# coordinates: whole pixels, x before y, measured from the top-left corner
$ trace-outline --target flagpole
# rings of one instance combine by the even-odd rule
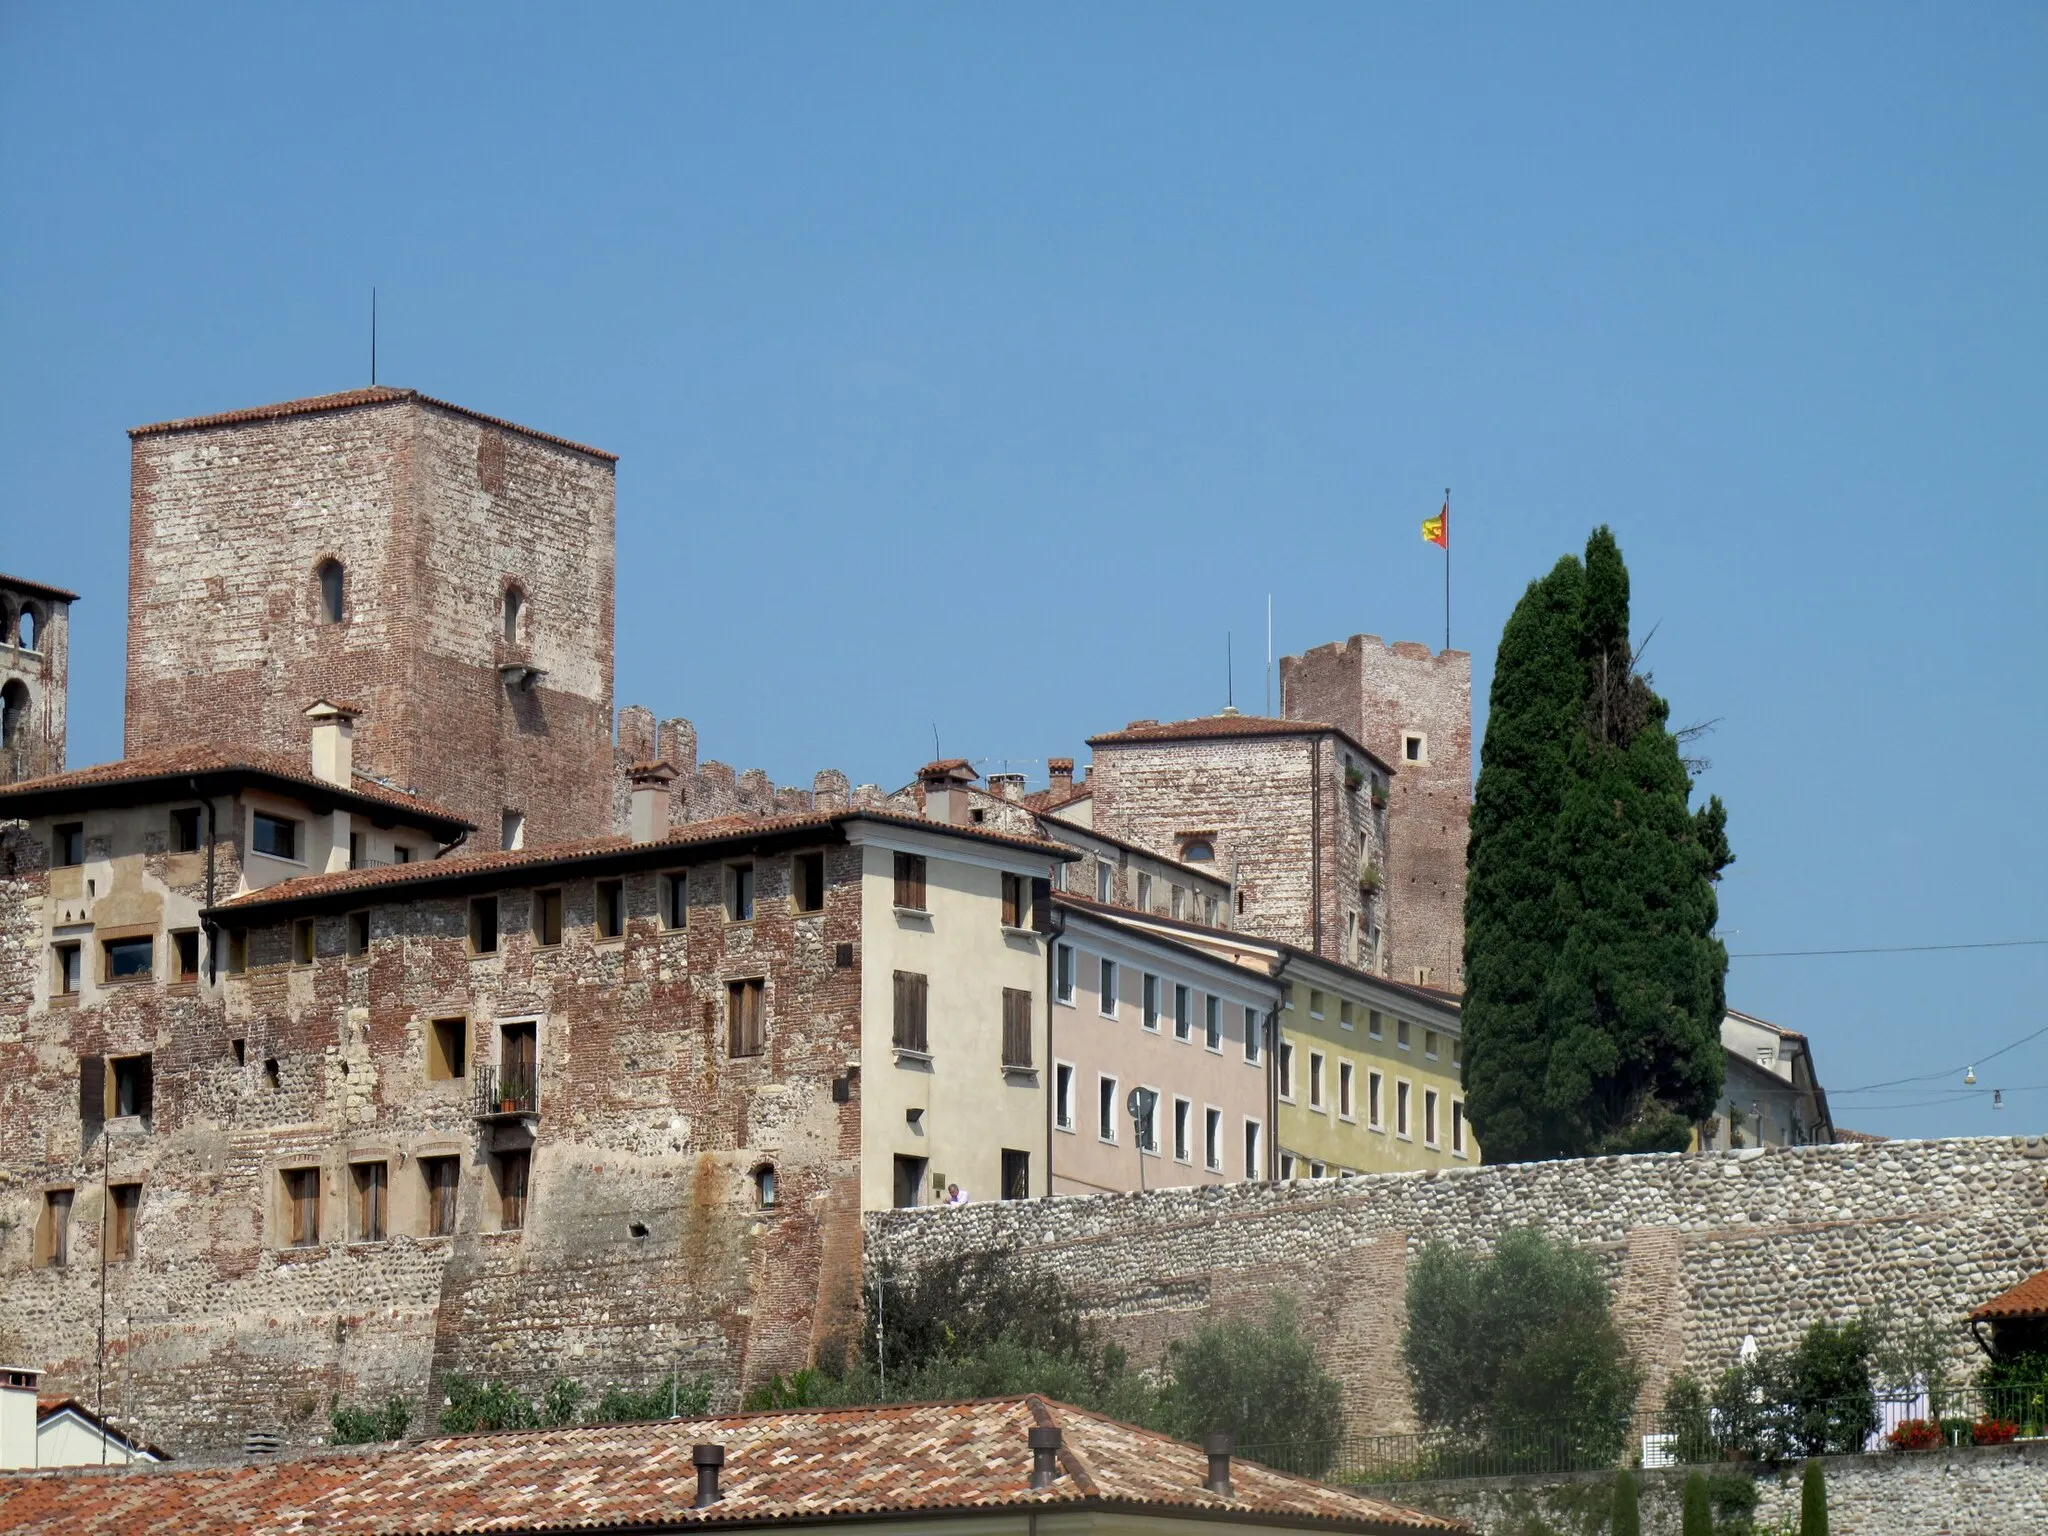
[[[1444,530],[1445,578],[1445,651],[1450,651],[1451,586],[1450,565],[1451,556],[1448,523],[1448,509],[1450,497],[1450,487],[1445,490],[1444,512],[1445,526]]]

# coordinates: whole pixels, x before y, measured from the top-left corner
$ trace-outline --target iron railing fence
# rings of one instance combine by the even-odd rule
[[[479,1064],[475,1070],[475,1113],[481,1117],[504,1113],[536,1113],[538,1109],[537,1080],[530,1068],[514,1065],[503,1070],[491,1064]]]
[[[1651,1468],[1734,1461],[1782,1462],[1822,1454],[1887,1454],[2021,1438],[2048,1438],[2048,1388],[1988,1391],[1960,1388],[1934,1395],[1942,1416],[1934,1418],[1928,1393],[1876,1395],[1807,1405],[1753,1403],[1737,1415],[1710,1408],[1689,1417],[1642,1413],[1602,1423],[1531,1422],[1496,1425],[1474,1432],[1434,1431],[1365,1435],[1334,1433],[1325,1438],[1240,1446],[1236,1455],[1268,1467],[1337,1484],[1358,1485],[1514,1475],[1597,1471],[1629,1465]]]

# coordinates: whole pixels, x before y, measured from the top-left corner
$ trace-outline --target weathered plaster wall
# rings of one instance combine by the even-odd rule
[[[0,578],[0,690],[17,684],[16,699],[25,700],[26,716],[15,719],[13,740],[0,744],[0,784],[63,771],[66,765],[68,673],[69,602],[43,590],[17,585]]]
[[[1209,1316],[1259,1305],[1274,1291],[1298,1296],[1326,1365],[1345,1383],[1349,1429],[1387,1433],[1414,1428],[1399,1350],[1408,1263],[1426,1241],[1484,1245],[1512,1226],[1539,1224],[1597,1252],[1609,1267],[1620,1321],[1649,1374],[1640,1405],[1653,1408],[1676,1369],[1714,1370],[1735,1362],[1745,1334],[1767,1347],[1788,1347],[1807,1324],[1889,1304],[1907,1312],[1928,1309],[1956,1324],[1956,1367],[1973,1360],[1960,1320],[1970,1307],[2048,1264],[2048,1141],[1985,1138],[1604,1159],[1390,1174],[1291,1186],[1241,1185],[939,1212],[882,1212],[867,1218],[873,1251],[907,1263],[978,1247],[1016,1245],[1020,1262],[1061,1273],[1141,1362]]]

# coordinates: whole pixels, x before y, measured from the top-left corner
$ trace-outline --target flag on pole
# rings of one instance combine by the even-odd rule
[[[1426,541],[1448,550],[1448,499],[1438,515],[1421,523],[1422,536]]]

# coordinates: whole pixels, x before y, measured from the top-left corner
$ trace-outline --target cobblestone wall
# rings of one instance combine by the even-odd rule
[[[1635,1157],[1392,1174],[1288,1186],[1256,1185],[870,1215],[871,1252],[910,1264],[972,1248],[1014,1244],[1022,1262],[1061,1273],[1141,1362],[1209,1316],[1259,1305],[1276,1290],[1298,1296],[1328,1366],[1345,1383],[1350,1430],[1390,1433],[1414,1428],[1399,1350],[1407,1264],[1428,1240],[1484,1245],[1512,1226],[1538,1224],[1598,1253],[1609,1267],[1620,1320],[1648,1373],[1641,1405],[1659,1404],[1667,1378],[1680,1367],[1711,1371],[1733,1363],[1747,1334],[1766,1347],[1788,1347],[1813,1319],[1838,1319],[1886,1304],[1953,1322],[1958,1370],[1974,1359],[1961,1319],[1969,1307],[2048,1264],[2048,1139],[1980,1138]]]
[[[2034,1536],[2048,1528],[2048,1442],[1920,1454],[1824,1458],[1832,1536]],[[1469,1521],[1480,1536],[1528,1536],[1533,1531],[1565,1536],[1608,1536],[1612,1477],[1590,1474],[1556,1479],[1510,1478],[1397,1485],[1372,1491],[1397,1503]],[[1803,1465],[1780,1468],[1728,1468],[1723,1474],[1754,1476],[1758,1499],[1752,1519],[1763,1530],[1798,1528]],[[1644,1536],[1680,1536],[1683,1470],[1646,1473],[1641,1486],[1640,1511]]]

